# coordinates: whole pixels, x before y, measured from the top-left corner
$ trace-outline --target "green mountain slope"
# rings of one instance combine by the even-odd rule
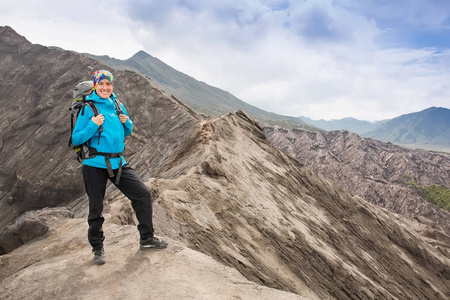
[[[363,134],[363,136],[373,138],[385,142],[391,142],[397,144],[416,146],[429,146],[430,149],[439,147],[450,148],[450,110],[442,107],[431,107],[427,109],[416,113],[406,114],[383,123],[374,130]]]
[[[284,116],[262,110],[243,101],[234,96],[230,93],[197,80],[183,73],[178,71],[156,58],[143,51],[139,51],[133,56],[126,60],[121,60],[105,56],[97,56],[89,54],[82,54],[98,60],[114,69],[121,70],[129,70],[136,71],[147,76],[158,84],[169,94],[173,95],[198,112],[209,115],[219,115],[224,114],[238,110],[243,110],[262,123],[274,126],[277,125],[286,128],[300,128],[314,130],[320,130],[295,117]]]

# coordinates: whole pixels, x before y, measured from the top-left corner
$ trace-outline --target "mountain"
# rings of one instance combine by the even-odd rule
[[[397,144],[408,145],[414,147],[426,147],[432,150],[450,149],[450,110],[442,107],[431,107],[422,111],[414,113],[406,114],[388,121],[380,125],[375,129],[369,132],[364,133],[363,136],[372,138],[386,142],[391,142]]]
[[[293,128],[318,129],[310,125],[295,117],[283,116],[262,110],[239,99],[228,92],[199,81],[183,73],[178,71],[156,58],[143,51],[139,51],[129,59],[125,60],[121,60],[105,56],[97,56],[90,54],[84,53],[85,56],[96,59],[112,68],[119,70],[130,70],[138,72],[147,76],[163,88],[168,93],[184,101],[188,106],[201,113],[209,115],[219,115],[242,109],[261,122],[272,125],[276,125],[288,128]]]
[[[311,125],[327,131],[340,130],[347,130],[358,134],[364,137],[370,137],[385,142],[390,142],[415,148],[439,151],[450,152],[450,110],[445,108],[437,107],[431,107],[422,111],[403,115],[393,119],[374,122],[363,121],[352,118],[346,118],[338,120],[313,120],[307,117],[298,117],[303,121]]]
[[[423,199],[419,187],[444,186],[450,190],[450,154],[419,150],[415,150],[390,143],[385,143],[369,138],[363,138],[346,130],[332,131],[323,133],[300,130],[287,130],[280,128],[266,127],[265,132],[269,140],[287,154],[308,166],[316,172],[337,183],[349,194],[360,197],[371,203],[382,207],[396,213],[436,227],[441,227],[450,237],[450,212],[441,209]]]
[[[337,120],[314,120],[307,117],[301,116],[298,118],[309,124],[327,131],[338,130],[348,130],[355,133],[362,134],[372,130],[376,128],[380,124],[385,121],[380,121],[372,122],[360,120],[353,118],[345,118]]]
[[[217,116],[206,117],[196,112],[175,97],[167,95],[155,82],[135,72],[112,70],[116,77],[115,89],[123,100],[134,122],[135,129],[126,142],[126,157],[152,192],[156,233],[170,242],[168,249],[160,252],[138,251],[136,221],[129,202],[113,185],[108,187],[105,202],[105,244],[108,261],[103,267],[95,266],[86,239],[86,218],[87,202],[81,187],[80,165],[66,143],[70,128],[67,110],[73,87],[95,69],[104,67],[100,62],[74,53],[31,44],[8,27],[0,27],[0,85],[2,110],[1,135],[3,160],[0,208],[2,219],[16,214],[32,202],[33,208],[0,229],[0,299],[51,298],[66,299],[116,298],[147,299],[448,299],[450,295],[450,245],[443,230],[395,214],[344,192],[339,186],[283,152],[269,141],[260,124],[242,110]]]
[[[449,140],[450,132],[448,110],[443,108],[431,108],[422,112],[405,115],[395,119],[372,122],[360,120],[353,118],[345,118],[337,120],[315,120],[305,117],[295,117],[283,116],[261,110],[240,100],[228,92],[199,81],[185,74],[178,71],[156,58],[143,51],[140,51],[127,60],[120,60],[106,56],[97,56],[85,53],[83,55],[100,61],[110,67],[120,70],[132,70],[145,75],[162,87],[167,93],[171,94],[184,101],[188,106],[201,113],[209,115],[218,115],[238,110],[244,110],[257,120],[263,124],[290,129],[295,128],[316,131],[348,130],[367,137],[371,137],[383,141],[396,143],[424,149],[450,152]],[[435,109],[448,111],[436,112],[429,112]]]

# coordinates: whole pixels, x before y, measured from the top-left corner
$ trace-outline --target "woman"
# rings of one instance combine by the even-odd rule
[[[95,117],[91,109],[85,109],[84,113],[78,116],[72,136],[72,143],[79,146],[87,141],[90,149],[89,158],[83,160],[82,172],[85,188],[89,198],[88,239],[94,254],[94,263],[103,265],[106,261],[103,244],[104,238],[102,227],[104,220],[102,215],[104,198],[108,179],[112,181],[119,189],[125,195],[130,199],[138,221],[138,228],[140,235],[140,250],[152,248],[161,249],[167,247],[167,243],[153,236],[154,231],[152,221],[152,204],[150,192],[133,169],[127,164],[123,156],[124,140],[132,131],[132,123],[123,104],[116,108],[115,102],[116,97],[113,91],[114,81],[113,76],[109,71],[100,70],[93,73],[93,88],[86,100],[92,100],[100,113]]]

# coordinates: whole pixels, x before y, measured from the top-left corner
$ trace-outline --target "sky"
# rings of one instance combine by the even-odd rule
[[[388,119],[423,110],[432,106],[450,108],[450,0],[189,0],[120,0],[100,1],[84,0],[70,1],[0,0],[0,26],[9,26],[32,43],[60,47],[67,50],[126,59],[142,50],[180,71],[198,80],[227,91],[244,101],[261,109],[282,115],[330,120],[349,117],[370,121]]]

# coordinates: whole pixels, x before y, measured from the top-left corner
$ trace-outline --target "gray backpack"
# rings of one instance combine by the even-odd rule
[[[84,112],[86,105],[89,106],[95,116],[99,115],[99,112],[93,101],[87,100],[86,102],[86,98],[90,93],[93,87],[93,81],[84,81],[77,84],[74,89],[73,94],[72,106],[68,109],[71,111],[71,128],[69,142],[69,147],[72,147],[77,155],[77,160],[81,162],[83,159],[90,158],[89,153],[89,147],[88,142],[81,145],[76,146],[72,144],[72,135],[76,122],[76,120],[80,113],[84,116]],[[104,130],[100,127],[100,133]]]

